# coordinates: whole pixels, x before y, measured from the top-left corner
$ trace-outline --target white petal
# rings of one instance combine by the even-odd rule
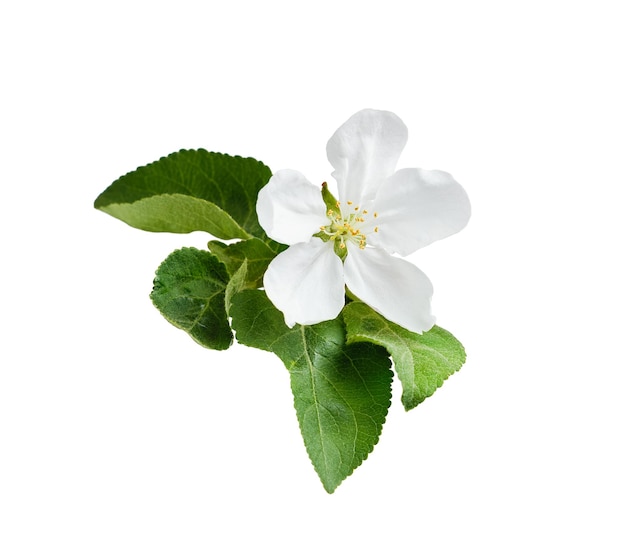
[[[321,239],[315,238],[309,242],[293,245],[273,259],[264,275],[264,287],[269,298],[277,308],[283,312],[286,324],[291,328],[295,323],[309,325],[336,318],[344,306],[345,296],[342,262],[334,252],[332,243],[324,243]]]
[[[367,109],[356,113],[341,126],[330,139],[327,145],[327,156],[334,169],[333,176],[338,184],[340,201],[352,201],[358,205],[373,197],[384,180],[393,174],[399,157],[408,139],[408,131],[403,122],[394,113]]]
[[[435,323],[435,319],[431,312],[430,303],[433,291],[432,284],[426,275],[414,265],[402,259],[390,256],[383,250],[369,247],[361,250],[355,245],[348,243],[348,252],[344,265],[345,282],[349,290],[361,300],[389,320],[413,332],[420,333],[430,330]]]
[[[273,175],[265,186],[259,191],[256,207],[259,222],[269,237],[281,243],[292,245],[301,242],[308,242],[314,234],[319,232],[321,225],[327,225],[326,208],[321,195],[321,188],[317,188],[312,184],[300,173],[294,170],[280,170]]]
[[[451,175],[443,171],[409,168],[398,171],[383,184],[371,208],[377,212],[376,224],[379,229],[368,238],[368,244],[383,248],[389,252],[406,255],[435,241],[451,235],[465,227],[470,218],[471,208],[468,197],[461,185],[454,180]]]

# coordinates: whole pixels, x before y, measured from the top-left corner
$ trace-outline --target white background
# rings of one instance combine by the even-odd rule
[[[267,0],[260,2],[7,2],[0,8],[2,216],[0,423],[0,547],[4,549],[397,548],[588,548],[626,548],[624,285],[625,85],[624,81],[625,23],[618,1],[286,2]],[[119,175],[181,148],[203,148],[258,158],[274,169],[295,168],[317,183],[330,177],[324,147],[333,130],[364,106],[395,111],[409,127],[409,143],[398,165],[448,170],[468,189],[474,213],[467,229],[410,257],[434,282],[437,321],[467,345],[468,363],[431,398],[409,414],[402,411],[399,386],[379,443],[370,458],[330,496],[324,492],[304,451],[294,414],[286,369],[274,355],[236,345],[226,353],[204,350],[164,321],[148,300],[154,269],[176,246],[204,246],[206,235],[145,234],[91,208],[94,198]]]

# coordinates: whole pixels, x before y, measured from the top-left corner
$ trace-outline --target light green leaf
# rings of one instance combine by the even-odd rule
[[[170,254],[158,268],[151,297],[154,304],[169,322],[188,333],[195,341],[205,347],[221,350],[229,347],[232,342],[232,335],[225,307],[225,293],[229,280],[225,267],[217,258],[210,253],[193,248],[183,248]]]
[[[101,210],[125,222],[133,227],[154,232],[189,233],[195,231],[204,231],[222,239],[247,238],[251,236],[237,224],[230,215],[214,204],[205,200],[181,194],[164,194],[144,198],[132,203],[112,204],[101,206]]]
[[[246,288],[257,288],[262,286],[262,278],[271,260],[276,256],[276,252],[267,244],[261,240],[256,238],[246,240],[227,245],[219,241],[210,241],[208,244],[210,251],[222,261],[226,265],[228,272],[232,275],[239,269],[243,261],[247,261],[247,268],[245,284]],[[287,247],[283,245],[279,245],[278,252]]]
[[[326,490],[330,493],[363,462],[378,441],[390,402],[392,374],[388,357],[384,349],[367,343],[346,345],[344,325],[340,318],[311,326],[297,325],[290,330],[284,323],[282,314],[273,306],[262,290],[245,290],[234,297],[231,309],[232,321],[239,342],[276,353],[288,368],[297,416],[307,452]]]
[[[341,217],[341,212],[339,207],[339,203],[335,197],[330,191],[326,182],[322,183],[322,197],[325,204],[328,212],[334,213],[334,216],[338,216]]]
[[[207,231],[219,238],[225,239],[246,238],[251,235],[275,245],[266,235],[260,226],[256,214],[256,203],[258,192],[267,182],[271,176],[271,169],[255,159],[208,152],[200,149],[177,152],[122,176],[107,188],[96,200],[94,206],[138,228],[153,231],[186,232],[197,230]]]
[[[392,357],[396,371],[403,387],[402,402],[406,410],[414,408],[437,390],[449,376],[460,369],[466,358],[465,350],[460,342],[451,334],[445,330],[436,326],[421,335],[411,332],[389,321],[362,302],[356,301],[344,306],[343,317],[346,325],[348,343],[368,342],[385,347]]]
[[[245,288],[247,276],[247,260],[244,259],[235,273],[233,274],[228,283],[225,290],[225,309],[228,314],[230,310],[233,296]]]

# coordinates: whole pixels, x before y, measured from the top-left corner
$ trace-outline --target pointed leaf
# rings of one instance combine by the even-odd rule
[[[94,206],[138,228],[153,231],[186,232],[197,230],[208,231],[220,239],[246,238],[251,235],[270,241],[259,224],[256,214],[256,203],[258,191],[265,185],[271,176],[271,169],[255,159],[208,152],[201,149],[179,151],[127,174],[115,181],[96,200]]]
[[[232,335],[225,307],[225,292],[229,279],[224,265],[214,256],[208,252],[192,248],[185,248],[175,251],[167,257],[157,270],[151,297],[154,304],[169,322],[188,333],[195,341],[205,347],[219,350],[228,348],[232,342]]]
[[[228,283],[225,290],[225,309],[228,315],[230,310],[233,296],[245,288],[247,275],[247,260],[244,260],[233,274]]]
[[[436,326],[429,331],[420,335],[409,331],[389,321],[362,302],[356,301],[344,306],[343,315],[346,325],[348,342],[368,342],[385,347],[392,357],[396,371],[403,387],[402,402],[406,410],[414,408],[437,390],[449,376],[460,369],[466,358],[465,350],[460,342],[449,332]]]
[[[378,441],[391,399],[391,379],[390,362],[384,349],[370,344],[346,345],[345,330],[340,318],[311,326],[297,325],[290,330],[284,323],[282,314],[273,306],[263,291],[247,289],[234,297],[231,313],[238,341],[244,344],[277,353],[289,370],[297,417],[308,454],[326,490],[330,493],[363,462]]]

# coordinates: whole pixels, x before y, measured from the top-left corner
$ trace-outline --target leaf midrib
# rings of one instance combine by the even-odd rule
[[[329,469],[327,458],[327,455],[322,434],[322,426],[320,414],[320,409],[315,381],[314,372],[315,368],[309,354],[308,345],[306,340],[305,329],[303,325],[300,325],[300,333],[307,365],[309,369],[314,405],[318,424],[318,428],[320,436],[320,445],[324,459],[324,465],[327,473]]]
[[[225,289],[221,289],[212,294],[207,298],[206,303],[201,312],[193,322],[189,329],[189,331],[193,330],[199,322],[201,318],[203,318],[207,311],[210,307],[212,299],[222,293]]]

